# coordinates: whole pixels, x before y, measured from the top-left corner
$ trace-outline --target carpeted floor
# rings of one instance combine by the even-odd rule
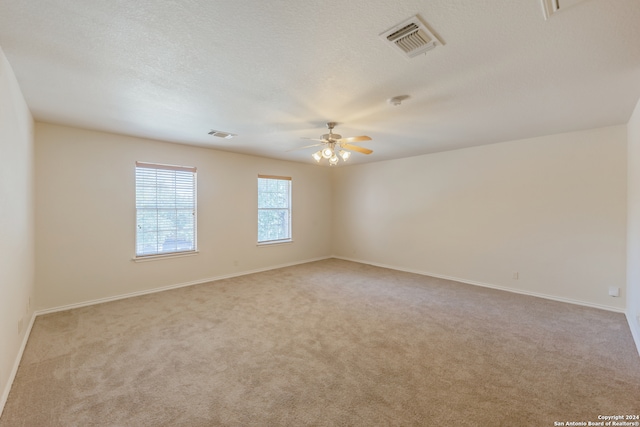
[[[507,426],[554,426],[554,422],[598,421],[598,415],[640,414],[640,361],[624,315],[332,259],[37,317],[0,423],[0,427],[21,426]]]

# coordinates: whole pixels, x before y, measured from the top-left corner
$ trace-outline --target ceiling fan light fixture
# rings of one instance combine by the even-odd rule
[[[341,160],[345,162],[349,159],[354,151],[367,155],[372,153],[372,150],[352,144],[353,142],[370,141],[370,137],[365,135],[342,138],[342,136],[333,132],[336,122],[327,122],[329,133],[324,135],[319,139],[303,138],[320,142],[300,148],[298,149],[304,149],[314,147],[320,147],[319,151],[314,152],[311,156],[319,165],[323,159],[327,159],[330,166],[336,166]]]

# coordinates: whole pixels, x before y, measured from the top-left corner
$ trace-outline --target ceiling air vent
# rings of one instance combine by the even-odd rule
[[[230,133],[222,131],[215,130],[211,130],[208,134],[213,136],[226,139],[230,139],[238,135],[236,134]]]
[[[543,11],[545,19],[549,19],[553,15],[558,12],[566,10],[566,9],[586,0],[542,0]]]
[[[420,19],[418,14],[380,34],[381,38],[392,45],[393,48],[407,58],[412,58],[435,48],[438,44],[442,44],[438,39],[426,26]]]

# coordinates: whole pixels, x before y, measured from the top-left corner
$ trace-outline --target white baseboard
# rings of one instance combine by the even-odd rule
[[[310,259],[250,270],[224,275],[200,279],[192,281],[145,290],[139,291],[86,301],[62,306],[39,310],[34,314],[39,315],[48,314],[83,307],[119,300],[160,292],[168,290],[191,286],[241,276],[277,269],[332,258],[330,256],[316,258]]]
[[[12,386],[18,371],[22,356],[26,347],[36,316],[35,311],[31,316],[28,326],[26,330],[18,353],[15,359],[14,364],[10,373],[8,379],[7,383],[0,397],[0,417],[2,414],[5,406]]]
[[[460,278],[437,274],[429,272],[405,268],[384,264],[338,256],[333,255],[333,258],[360,263],[400,271],[421,275],[450,280],[462,283],[515,293],[547,299],[567,303],[595,308],[614,312],[625,313],[625,310],[617,307],[609,306],[578,300],[566,298],[562,297],[506,287]]]
[[[630,329],[638,351],[640,356],[640,316],[636,317],[634,314],[627,310],[626,316]]]

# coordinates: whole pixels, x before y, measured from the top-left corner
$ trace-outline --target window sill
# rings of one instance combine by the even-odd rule
[[[271,241],[265,242],[258,242],[257,245],[259,247],[264,247],[268,246],[281,245],[293,243],[293,239],[288,239],[286,240]]]
[[[184,252],[167,254],[152,255],[144,256],[134,256],[131,261],[138,262],[144,262],[153,261],[170,258],[176,258],[194,256],[199,254],[199,251],[192,251],[188,252]]]

